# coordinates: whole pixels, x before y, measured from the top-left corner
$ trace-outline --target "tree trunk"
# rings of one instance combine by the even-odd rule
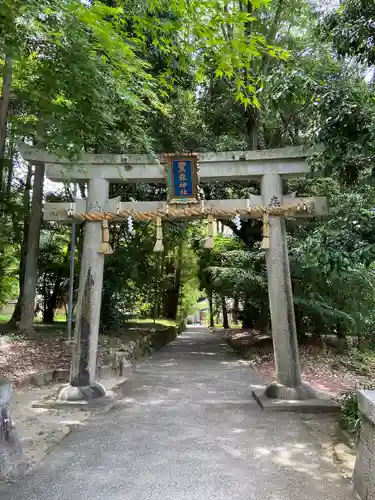
[[[59,273],[57,277],[55,282],[54,287],[52,294],[48,297],[47,302],[47,306],[44,312],[43,317],[43,322],[51,325],[54,321],[54,316],[60,292],[61,282],[61,273]]]
[[[164,252],[156,254],[156,273],[154,285],[153,312],[153,318],[155,322],[160,316],[162,310],[165,305],[164,297],[162,297],[162,281],[164,270]]]
[[[227,306],[225,297],[222,297],[221,302],[222,300],[222,304],[223,322],[223,328],[225,329],[229,329],[229,325],[228,314]]]
[[[5,159],[6,139],[7,135],[8,113],[9,109],[10,93],[12,81],[12,67],[13,63],[12,58],[8,55],[6,55],[4,61],[2,90],[2,94],[0,100],[0,193],[4,192],[4,181]]]
[[[215,328],[213,327],[215,326],[214,319],[213,302],[212,293],[211,293],[208,299],[209,305],[209,323],[211,328]]]
[[[43,162],[34,167],[35,169],[33,191],[31,207],[31,212],[29,230],[28,245],[26,262],[24,287],[21,314],[21,318],[19,326],[20,330],[26,332],[33,331],[34,308],[36,289],[40,234],[42,214],[43,192],[44,176],[45,166]]]
[[[6,188],[6,195],[8,199],[10,198],[12,189],[13,171],[14,166],[13,161],[13,154],[11,154],[8,165],[7,179]]]
[[[248,298],[246,298],[244,303],[243,310],[243,315],[242,328],[245,329],[252,328],[254,325],[254,319],[253,314],[254,316],[254,311],[251,307],[248,301]]]
[[[237,295],[235,298],[234,296],[233,313],[233,321],[236,325],[238,323],[239,317],[239,299]]]
[[[169,319],[174,320],[176,319],[178,310],[179,298],[178,289],[174,288],[171,290],[166,291],[165,296],[165,318]]]
[[[177,298],[177,302],[176,306],[175,317],[172,319],[177,319],[178,313],[178,307],[180,303],[181,289],[182,271],[183,251],[184,237],[184,233],[180,236],[180,241],[177,260],[176,267],[175,287]]]
[[[246,128],[248,139],[248,150],[257,150],[258,146],[258,141],[259,119],[259,112],[257,108],[249,107],[246,111]]]
[[[304,317],[302,308],[299,308],[301,307],[295,305],[294,307],[295,311],[295,317],[296,325],[297,337],[299,344],[305,344],[307,340],[304,323],[303,322],[303,317]]]
[[[33,174],[32,166],[29,162],[23,197],[23,206],[24,220],[23,235],[21,245],[20,253],[19,276],[19,294],[17,302],[11,318],[8,323],[10,329],[12,329],[16,327],[21,317],[21,306],[24,288],[25,270],[28,241],[30,214],[30,195],[32,174]]]
[[[178,307],[180,303],[181,283],[182,269],[183,247],[184,240],[183,239],[183,235],[181,235],[177,258],[174,273],[175,271],[175,276],[173,289],[166,291],[166,299],[165,316],[167,319],[171,319],[176,320],[178,315]],[[172,271],[172,267],[166,270],[169,275]]]
[[[270,317],[269,316],[269,306],[268,301],[263,301],[265,302],[261,302],[259,310],[259,317],[255,320],[257,321],[253,321],[254,327],[257,330],[264,334],[269,332]]]

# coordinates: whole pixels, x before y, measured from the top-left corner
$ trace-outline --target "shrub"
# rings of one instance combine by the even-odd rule
[[[358,403],[358,398],[357,391],[350,391],[343,394],[340,401],[341,405],[341,423],[344,429],[348,431],[357,440],[359,436],[362,424],[362,419]],[[366,390],[374,390],[374,386],[364,386],[363,389]]]

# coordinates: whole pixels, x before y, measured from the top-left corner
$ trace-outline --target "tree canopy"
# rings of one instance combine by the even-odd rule
[[[261,149],[305,145],[320,145],[310,162],[312,173],[304,179],[285,182],[284,190],[302,195],[328,196],[331,212],[325,220],[287,220],[296,317],[301,340],[308,333],[356,334],[371,337],[374,325],[373,305],[374,217],[375,100],[373,83],[366,76],[375,59],[371,27],[373,8],[371,2],[347,1],[325,14],[306,0],[196,0],[114,0],[83,2],[78,0],[4,1],[0,7],[0,36],[2,99],[0,109],[0,188],[1,194],[0,303],[22,296],[30,225],[36,216],[30,209],[35,169],[24,164],[16,150],[20,140],[73,156],[88,152],[174,152]],[[269,322],[265,253],[260,247],[262,228],[261,221],[243,221],[240,228],[228,219],[224,233],[216,236],[211,254],[201,248],[206,232],[204,223],[169,222],[164,228],[165,250],[161,257],[153,252],[155,229],[153,223],[112,223],[110,230],[114,255],[106,259],[101,327],[116,332],[126,316],[133,315],[177,317],[193,311],[198,300],[207,296],[213,313],[222,310],[245,325],[267,330]],[[36,291],[46,322],[66,307],[71,236],[69,227],[42,221]],[[204,194],[207,199],[240,198],[261,192],[255,181],[204,184]],[[125,200],[165,200],[166,193],[164,185],[111,185],[110,196]],[[71,185],[59,186],[45,184],[43,200],[71,201],[73,189]],[[83,232],[78,227],[76,269],[78,274]],[[86,195],[86,185],[76,186],[81,197]]]

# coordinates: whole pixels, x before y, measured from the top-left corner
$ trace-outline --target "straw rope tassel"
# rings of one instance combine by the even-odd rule
[[[73,213],[69,216],[78,221],[100,221],[105,219],[112,220],[119,218],[127,218],[130,214],[136,221],[144,221],[153,220],[158,216],[172,218],[204,218],[208,211],[205,212],[204,204],[201,205],[181,208],[174,206],[168,206],[164,209],[158,209],[157,211],[137,212],[132,209],[125,209],[118,212],[110,212],[100,213],[96,212],[84,213]],[[260,218],[266,211],[269,216],[291,216],[294,212],[301,213],[301,207],[298,203],[280,207],[249,206],[245,209],[213,209],[209,211],[213,218],[220,218],[227,219],[239,215],[246,218],[250,214],[259,214]],[[303,205],[303,211],[307,213],[313,213],[315,204],[310,202]],[[63,220],[65,220],[67,211],[63,209],[62,214],[64,214]],[[56,209],[55,215],[59,216],[60,212]]]
[[[109,242],[109,230],[108,221],[109,220],[106,219],[102,220],[102,243],[99,252],[100,253],[105,255],[109,255],[113,254],[113,250]]]
[[[269,217],[268,213],[264,213],[263,218],[263,237],[262,246],[261,244],[262,249],[269,249],[270,247],[269,228]]]
[[[156,240],[155,245],[153,251],[156,252],[161,252],[164,250],[163,241],[163,239],[162,218],[158,215],[156,218]]]
[[[213,238],[214,230],[213,217],[211,213],[208,217],[207,222],[208,220],[208,236],[205,243],[204,247],[207,249],[212,249],[213,247]]]

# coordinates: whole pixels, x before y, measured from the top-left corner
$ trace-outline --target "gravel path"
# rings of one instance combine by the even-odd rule
[[[287,413],[263,413],[251,397],[251,389],[263,380],[232,352],[219,337],[201,329],[191,329],[175,341],[149,358],[123,386],[122,396],[109,413],[92,418],[88,423],[74,430],[21,483],[0,486],[1,500],[102,500],[282,500],[348,500],[353,498],[344,481],[333,465],[323,457],[298,415]]]

